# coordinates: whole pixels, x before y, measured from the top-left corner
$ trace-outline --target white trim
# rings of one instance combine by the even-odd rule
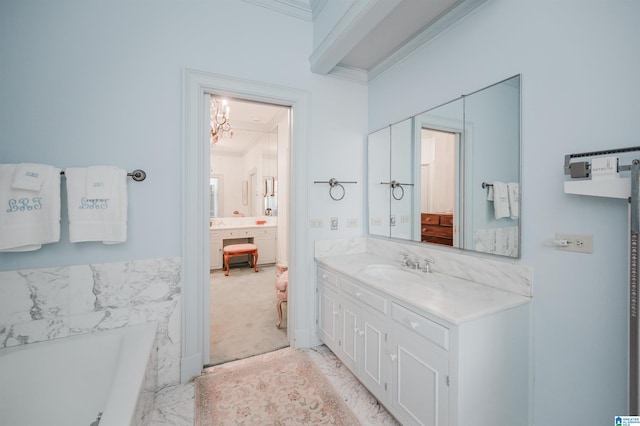
[[[377,25],[399,4],[401,0],[354,0],[352,4],[347,11],[322,41],[314,50],[310,57],[311,71],[319,74],[326,75]]]
[[[307,91],[188,69],[184,69],[183,74],[182,202],[182,335],[181,380],[184,384],[199,373],[209,356],[209,214],[207,205],[210,152],[206,115],[208,95],[214,94],[289,106],[293,117],[290,147],[290,193],[295,195],[289,203],[289,274],[292,282],[305,283],[308,271],[305,266],[308,262],[305,221],[307,214],[307,192],[304,186],[308,179],[307,173],[308,159],[309,95]],[[313,311],[308,311],[309,300],[315,300],[308,285],[289,286],[289,298],[292,302],[291,307],[287,304],[288,338],[293,347],[308,346],[311,341],[309,325],[312,321]],[[297,336],[304,336],[301,342],[297,341]]]

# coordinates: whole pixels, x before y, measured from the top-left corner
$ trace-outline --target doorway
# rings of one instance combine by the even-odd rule
[[[278,316],[275,284],[277,279],[288,274],[287,212],[278,210],[278,204],[287,207],[289,194],[279,188],[288,188],[288,147],[290,143],[290,107],[236,98],[222,98],[211,94],[212,106],[224,104],[231,129],[216,138],[211,137],[210,173],[226,183],[218,194],[222,207],[210,220],[210,324],[209,366],[273,351],[288,346],[287,325],[287,311],[283,312],[284,322],[277,328]],[[256,245],[258,252],[257,274],[250,264],[253,258],[247,255],[232,257],[229,261],[229,271],[225,271],[221,253],[226,246],[239,243]],[[215,110],[211,118],[215,120]]]
[[[209,228],[209,206],[204,203],[210,188],[204,178],[209,172],[208,166],[210,153],[209,138],[209,96],[214,94],[272,103],[291,107],[291,133],[288,189],[283,192],[295,194],[295,198],[289,200],[289,210],[287,245],[289,252],[288,326],[287,331],[291,347],[308,347],[318,344],[314,326],[314,311],[309,305],[314,299],[314,290],[308,278],[307,265],[311,258],[307,232],[308,198],[306,189],[308,164],[310,99],[307,91],[289,87],[185,68],[183,75],[183,122],[181,175],[182,179],[181,221],[182,225],[181,274],[181,333],[180,380],[185,384],[200,372],[209,359],[209,261],[209,240],[206,233]]]

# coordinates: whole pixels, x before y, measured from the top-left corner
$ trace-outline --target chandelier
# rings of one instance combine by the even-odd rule
[[[212,144],[216,144],[219,140],[221,138],[227,135],[231,138],[233,135],[229,121],[229,107],[226,100],[222,100],[220,104],[215,98],[211,97],[210,116],[210,140]]]

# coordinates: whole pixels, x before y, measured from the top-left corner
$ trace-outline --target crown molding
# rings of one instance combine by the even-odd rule
[[[357,68],[340,65],[336,65],[327,75],[347,80],[365,84],[368,82],[368,72],[365,70]]]

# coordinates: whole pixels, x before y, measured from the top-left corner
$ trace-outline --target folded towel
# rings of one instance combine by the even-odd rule
[[[11,187],[13,189],[21,189],[35,191],[40,191],[44,182],[52,166],[42,164],[26,163],[16,164]]]
[[[42,244],[54,243],[60,241],[60,170],[52,166],[38,165],[0,164],[0,251],[10,252],[31,251],[41,248]],[[24,170],[33,172],[34,176],[20,176]],[[28,189],[12,187],[17,178],[18,186],[26,186]],[[34,181],[40,181],[39,190],[32,189],[39,186]]]
[[[101,241],[106,244],[112,244],[125,242],[127,237],[127,201],[126,170],[116,169],[113,173],[114,178],[110,185],[111,187],[109,198],[87,198],[87,168],[69,168],[65,170],[68,204],[70,242]]]
[[[518,253],[518,227],[513,226],[509,227],[496,228],[496,247],[494,253],[501,255],[515,257]]]
[[[519,184],[515,182],[507,183],[508,200],[509,204],[510,216],[511,219],[517,219],[519,216]]]
[[[495,181],[497,182],[493,182],[494,198],[493,202],[494,206],[495,219],[498,219],[506,217],[510,217],[510,212],[508,194],[507,185],[503,182],[499,182]]]
[[[111,166],[89,166],[86,171],[86,195],[87,199],[109,199],[113,188],[114,182],[117,177],[118,172],[118,168]]]

